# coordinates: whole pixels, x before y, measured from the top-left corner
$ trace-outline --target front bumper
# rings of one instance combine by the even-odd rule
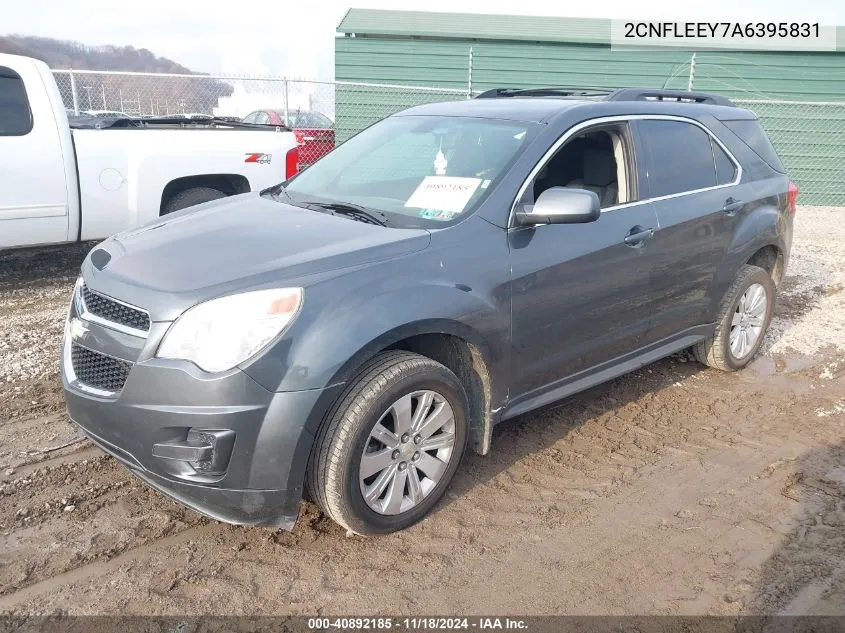
[[[302,492],[289,494],[288,490],[257,490],[253,489],[239,490],[213,487],[206,485],[185,483],[166,478],[138,466],[136,460],[121,449],[98,437],[84,427],[77,424],[84,434],[95,444],[129,468],[132,473],[153,488],[179,503],[188,507],[203,515],[216,520],[239,525],[269,526],[292,530],[298,515],[298,503]]]
[[[62,344],[61,370],[69,415],[85,435],[155,489],[211,518],[235,524],[292,528],[296,520],[303,489],[304,476],[315,433],[325,413],[343,386],[292,392],[270,392],[238,368],[219,374],[207,374],[188,362],[158,359],[153,354],[168,324],[154,323],[146,339],[130,336],[93,321],[84,321],[85,328],[68,328]],[[88,388],[76,377],[70,352],[71,343],[132,364],[121,390],[111,393]],[[208,452],[208,448],[184,450],[193,437],[209,438],[218,436],[227,438],[210,469],[180,456]],[[72,306],[70,319],[80,318]]]

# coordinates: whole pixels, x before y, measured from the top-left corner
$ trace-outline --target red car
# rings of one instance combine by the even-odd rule
[[[242,119],[242,122],[269,125],[284,125],[290,128],[296,137],[299,148],[299,163],[300,167],[308,166],[332,150],[335,146],[335,133],[333,129],[333,122],[323,114],[313,111],[304,111],[288,112],[287,122],[284,111],[267,109],[252,112]]]

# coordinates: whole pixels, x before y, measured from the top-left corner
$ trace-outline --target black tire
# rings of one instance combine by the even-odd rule
[[[308,467],[306,481],[309,497],[332,519],[352,532],[364,535],[384,534],[404,529],[421,520],[441,498],[457,469],[466,445],[468,422],[468,402],[465,390],[453,372],[441,364],[421,355],[402,351],[391,351],[379,354],[364,366],[330,410],[317,436]],[[402,397],[420,390],[432,390],[441,395],[452,408],[454,415],[455,443],[448,464],[439,481],[417,505],[399,514],[380,514],[368,505],[361,490],[359,470],[364,450],[370,440],[370,433],[384,413]]]
[[[203,203],[219,199],[227,196],[227,194],[217,189],[203,186],[184,190],[173,196],[164,204],[161,215],[165,215],[177,211]]]
[[[705,365],[725,371],[736,371],[745,367],[754,357],[762,344],[771,320],[776,298],[776,287],[767,270],[748,264],[742,266],[720,305],[716,330],[710,337],[695,345],[692,350],[697,360]],[[766,293],[766,305],[761,332],[756,341],[741,358],[737,358],[731,350],[730,339],[733,318],[742,296],[754,283],[762,285]]]

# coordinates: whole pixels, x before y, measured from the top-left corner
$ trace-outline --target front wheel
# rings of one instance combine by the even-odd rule
[[[776,288],[770,275],[766,270],[752,265],[743,265],[721,303],[716,330],[712,336],[693,347],[693,352],[699,362],[726,371],[735,371],[743,368],[751,361],[760,348],[771,320],[776,298]]]
[[[466,444],[468,401],[461,383],[448,368],[426,357],[408,352],[393,351],[379,354],[359,373],[333,408],[318,435],[308,468],[307,484],[311,498],[334,520],[355,533],[368,535],[388,533],[406,528],[423,518],[444,493],[457,469]]]

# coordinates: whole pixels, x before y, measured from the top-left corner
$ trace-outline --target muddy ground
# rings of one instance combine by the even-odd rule
[[[78,437],[65,416],[56,361],[62,321],[80,262],[91,245],[0,255],[0,613],[138,614],[729,614],[748,613],[845,614],[845,214],[845,210],[803,207],[798,210],[793,256],[764,353],[748,370],[732,375],[704,369],[682,353],[568,400],[552,410],[531,414],[497,427],[490,456],[467,455],[448,495],[429,519],[405,532],[381,538],[351,537],[307,503],[294,532],[234,527],[207,520],[149,490],[116,462]]]

